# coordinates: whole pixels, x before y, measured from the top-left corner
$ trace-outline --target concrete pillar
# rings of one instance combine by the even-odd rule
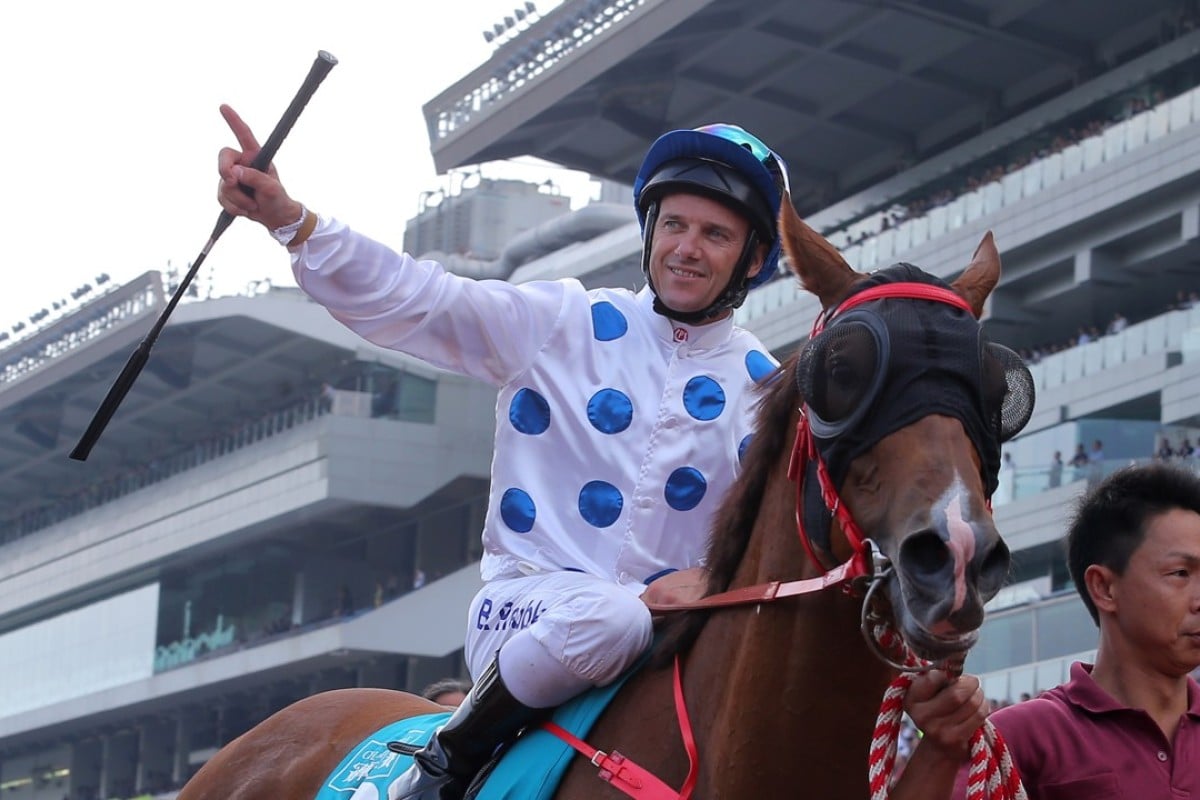
[[[102,797],[124,797],[132,795],[136,786],[136,780],[139,738],[136,731],[120,731],[105,736],[105,751],[103,772],[104,780]]]
[[[100,785],[103,750],[102,741],[95,739],[90,739],[76,743],[72,749],[70,765],[69,796],[74,800],[96,796]]]
[[[1200,236],[1200,207],[1194,205],[1190,205],[1182,209],[1181,216],[1181,239],[1185,242],[1192,240]]]
[[[1132,286],[1133,282],[1129,274],[1125,272],[1123,260],[1113,253],[1099,248],[1090,248],[1076,253],[1073,266],[1074,284],[1094,283],[1107,286]]]
[[[298,627],[306,622],[305,615],[305,572],[302,570],[296,572],[294,580],[293,591],[292,616],[291,620],[294,627]]]
[[[112,748],[112,734],[106,733],[100,737],[100,757],[97,787],[97,797],[106,798],[111,796],[110,763],[110,755]]]
[[[172,781],[173,767],[173,729],[168,719],[153,718],[146,721],[139,726],[138,737],[139,741],[138,748],[136,787],[139,793],[155,793],[168,788]]]
[[[227,727],[227,707],[225,702],[220,702],[215,709],[215,745],[218,749],[224,746],[233,737],[229,737]]]
[[[181,710],[176,715],[174,721],[174,744],[171,776],[173,784],[177,786],[185,782],[191,775],[189,759],[191,744],[191,737],[192,723],[189,715],[186,710]]]

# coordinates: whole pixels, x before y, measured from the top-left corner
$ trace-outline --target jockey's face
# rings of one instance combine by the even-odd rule
[[[726,287],[744,247],[750,229],[749,222],[739,214],[722,204],[702,196],[687,194],[669,194],[662,199],[653,234],[650,258],[651,275],[658,298],[667,307],[678,312],[695,312],[707,308]],[[760,247],[749,269],[748,278],[755,276],[762,267],[763,252]]]

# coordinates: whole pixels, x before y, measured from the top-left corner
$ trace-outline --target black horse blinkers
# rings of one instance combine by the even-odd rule
[[[1033,379],[1021,358],[1009,348],[988,341],[968,305],[943,282],[911,265],[901,264],[874,274],[860,289],[817,321],[812,337],[799,356],[796,375],[811,433],[835,487],[840,486],[851,461],[883,438],[933,412],[959,419],[980,455],[985,491],[989,497],[995,491],[1000,464],[1000,444],[1016,435],[1030,419],[1034,402]]]

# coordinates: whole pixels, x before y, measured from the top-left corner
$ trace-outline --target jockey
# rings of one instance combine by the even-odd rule
[[[394,252],[333,218],[313,213],[287,195],[272,166],[266,174],[248,167],[259,146],[236,112],[221,108],[241,147],[221,150],[219,199],[224,210],[259,221],[288,249],[299,287],[350,329],[376,343],[498,386],[495,448],[481,568],[484,585],[471,604],[464,651],[475,686],[388,792],[393,797],[457,799],[497,748],[575,694],[613,682],[645,652],[653,635],[648,603],[698,598],[705,585],[703,567],[710,521],[736,472],[751,431],[756,385],[774,373],[778,365],[755,336],[733,324],[732,314],[751,289],[774,276],[780,248],[776,219],[787,184],[785,163],[754,136],[735,126],[722,124],[665,133],[648,151],[634,183],[635,208],[643,236],[642,265],[647,285],[640,291],[586,288],[573,279],[516,284],[460,278],[434,262]]]

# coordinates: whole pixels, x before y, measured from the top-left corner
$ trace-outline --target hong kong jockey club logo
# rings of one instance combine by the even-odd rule
[[[674,330],[674,340],[681,343],[687,341],[689,335],[688,330],[677,326]]]

